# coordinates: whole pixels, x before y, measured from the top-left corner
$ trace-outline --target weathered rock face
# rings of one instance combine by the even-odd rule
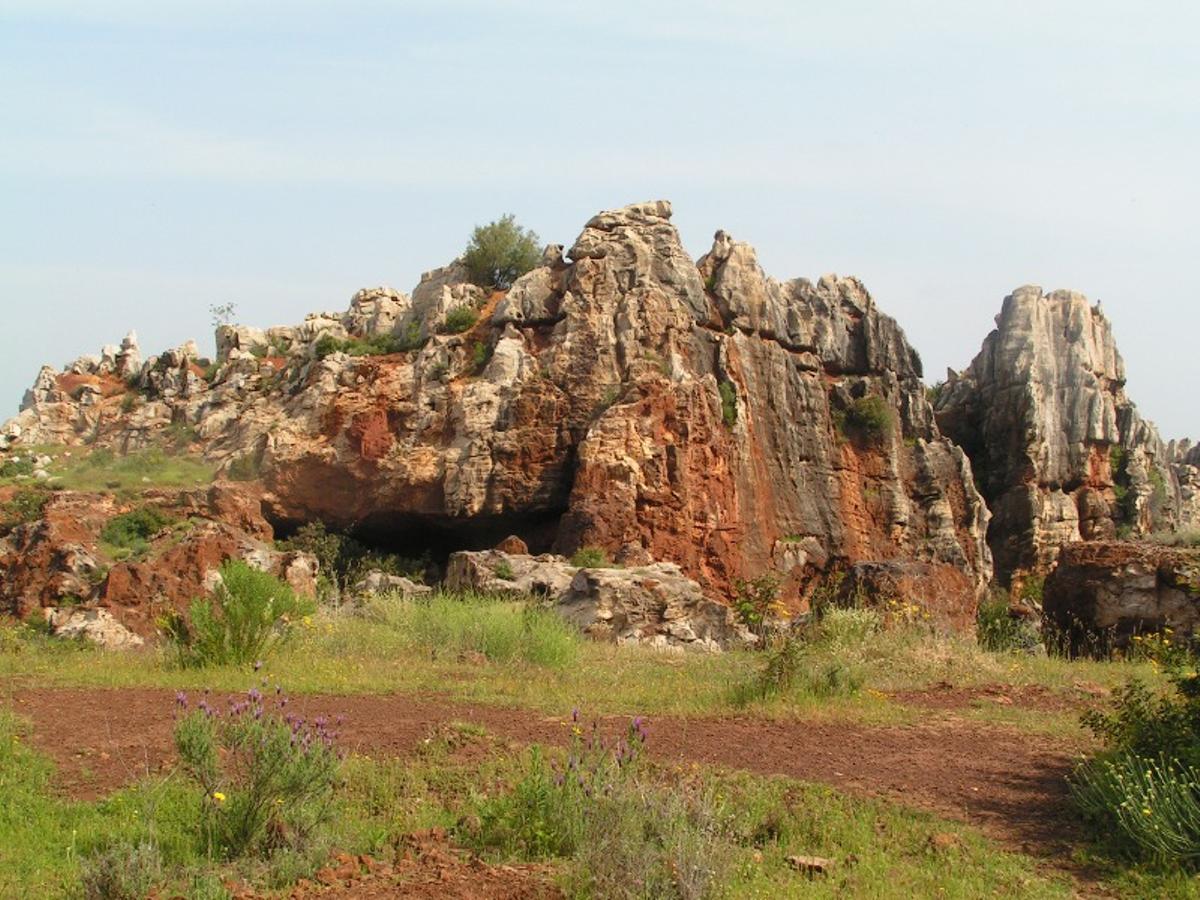
[[[535,552],[596,545],[625,563],[673,560],[712,597],[728,597],[735,579],[775,570],[787,575],[785,598],[798,606],[817,573],[856,560],[913,560],[964,575],[959,601],[966,610],[992,573],[985,535],[988,517],[964,453],[941,434],[921,383],[920,361],[893,320],[879,312],[865,288],[852,277],[780,283],[763,275],[751,248],[721,233],[699,264],[688,257],[670,220],[670,205],[660,200],[603,213],[590,220],[565,257],[555,251],[504,294],[484,296],[458,263],[427,273],[410,297],[383,288],[358,293],[345,315],[316,314],[294,329],[223,331],[219,364],[206,369],[187,347],[145,362],[134,407],[114,396],[85,407],[48,387],[15,424],[23,436],[140,447],[168,424],[191,426],[209,458],[261,472],[268,518],[285,526],[318,518],[399,547],[483,548],[514,532]],[[321,336],[364,339],[383,334],[415,349],[376,357],[318,353]],[[864,437],[846,426],[862,404],[878,404],[875,432]],[[447,314],[468,306],[477,322],[462,333],[448,333]]]
[[[1126,542],[1085,542],[1063,546],[1056,568],[1045,581],[1043,599],[1044,615],[1064,637],[1071,652],[1105,654],[1109,648],[1126,648],[1134,635],[1172,629],[1177,640],[1200,637],[1200,551]]]
[[[735,621],[731,608],[708,599],[695,581],[686,577],[675,563],[657,563],[629,568],[572,566],[564,557],[549,555],[531,556],[492,550],[480,552],[455,552],[450,559],[446,584],[453,590],[471,589],[497,593],[510,592],[543,597],[556,612],[593,639],[608,642],[713,652],[756,643],[756,638]]]
[[[317,562],[310,554],[275,550],[271,526],[262,518],[260,501],[252,488],[219,483],[206,490],[193,492],[147,492],[139,503],[157,507],[181,524],[152,537],[144,557],[114,561],[100,536],[107,521],[132,507],[107,494],[58,491],[49,494],[41,519],[16,527],[0,540],[0,612],[24,618],[43,610],[58,611],[54,624],[107,646],[136,644],[119,638],[121,631],[109,627],[109,621],[143,635],[153,634],[158,616],[169,609],[185,609],[192,599],[208,593],[219,580],[219,567],[233,557],[282,578],[301,594],[315,595]]]
[[[1060,291],[1044,294],[1040,288],[1026,285],[1006,298],[994,330],[969,368],[960,374],[951,372],[937,399],[937,419],[941,430],[966,450],[982,493],[993,515],[988,536],[1001,581],[1020,571],[1048,571],[1062,546],[1074,541],[1113,538],[1120,531],[1136,534],[1179,527],[1194,520],[1194,489],[1181,484],[1179,467],[1151,424],[1141,419],[1124,391],[1125,374],[1108,319],[1079,293]]]

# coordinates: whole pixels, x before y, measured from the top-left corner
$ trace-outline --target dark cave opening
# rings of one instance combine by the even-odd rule
[[[371,551],[413,559],[426,558],[436,567],[439,579],[445,572],[449,556],[455,551],[491,549],[510,536],[520,537],[532,554],[549,553],[557,536],[563,508],[530,512],[457,517],[391,511],[379,511],[348,527],[339,527],[337,523],[325,523],[329,530],[351,537]],[[293,537],[305,521],[289,519],[272,522],[277,539],[284,540]]]

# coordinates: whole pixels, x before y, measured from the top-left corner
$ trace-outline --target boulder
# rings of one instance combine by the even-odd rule
[[[47,621],[56,637],[67,639],[81,639],[110,650],[128,650],[144,645],[144,639],[117,621],[108,610],[97,608],[65,608],[56,610],[47,609]]]
[[[1126,649],[1135,635],[1172,630],[1175,640],[1195,640],[1200,634],[1200,549],[1170,548],[1147,543],[1119,542],[1068,543],[1060,552],[1056,568],[1045,581],[1043,589],[1043,612],[1047,625],[1062,637],[1063,647],[1073,653],[1105,654],[1112,649]]]
[[[361,580],[352,587],[352,594],[356,597],[363,597],[371,595],[396,594],[408,598],[431,594],[434,590],[429,586],[415,582],[403,576],[390,575],[379,571],[371,571]]]
[[[486,593],[515,593],[552,599],[557,599],[566,593],[578,569],[562,557],[548,554],[542,555],[511,554],[498,550],[484,551],[462,551],[451,554],[447,566],[445,584],[448,589],[458,591],[476,591]]]
[[[657,563],[632,569],[610,568],[585,568],[577,571],[567,591],[553,606],[564,618],[595,640],[715,652],[733,647],[753,645],[757,639],[737,622],[730,608],[707,599],[697,583],[685,577],[677,564]]]

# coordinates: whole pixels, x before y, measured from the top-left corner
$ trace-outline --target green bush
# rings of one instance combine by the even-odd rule
[[[893,426],[893,415],[891,409],[883,398],[874,395],[870,395],[854,400],[844,412],[841,421],[841,429],[846,436],[870,445],[881,446],[891,434]]]
[[[575,662],[579,654],[581,639],[577,631],[553,611],[504,597],[475,594],[451,594],[439,592],[427,598],[407,599],[392,595],[372,598],[365,609],[367,615],[399,631],[414,645],[434,655],[444,654],[452,658],[476,652],[492,662],[521,662],[552,668],[563,668]]]
[[[1036,627],[1027,619],[1012,615],[1007,597],[1002,595],[989,598],[981,602],[977,611],[976,628],[977,641],[983,649],[995,652],[1033,652],[1040,644],[1040,636]]]
[[[424,572],[429,562],[428,554],[417,557],[407,557],[373,550],[349,535],[330,529],[320,520],[315,520],[300,527],[292,537],[278,542],[279,549],[311,553],[317,558],[321,574],[329,579],[338,589],[354,585],[372,571],[379,571],[385,574],[407,577],[419,583],[424,580]]]
[[[7,459],[0,463],[0,478],[5,478],[28,477],[32,475],[35,469],[34,463],[32,459],[28,457],[19,457],[16,459]]]
[[[353,357],[388,355],[410,351],[419,348],[422,344],[419,325],[413,322],[403,334],[378,334],[363,338],[351,338],[341,339],[329,334],[322,335],[314,345],[314,355],[320,360],[338,351]]]
[[[163,869],[161,857],[156,846],[149,842],[137,843],[117,842],[81,860],[80,873],[83,897],[87,900],[143,900],[163,877]]]
[[[736,392],[732,383],[728,381],[721,381],[718,386],[720,396],[723,422],[731,430],[737,422],[738,412]]]
[[[513,215],[508,214],[489,224],[475,228],[464,252],[463,261],[473,282],[479,286],[506,289],[518,278],[538,265],[540,261],[539,238],[533,231],[525,229],[517,224]]]
[[[144,506],[111,518],[101,530],[101,539],[115,547],[128,549],[138,552],[144,550],[149,539],[171,523],[173,519],[162,511],[152,506]]]
[[[571,565],[581,568],[598,568],[610,566],[611,564],[606,553],[602,548],[592,547],[583,547],[576,551],[570,559]]]
[[[175,727],[174,740],[183,769],[200,790],[197,821],[198,835],[209,856],[232,859],[254,853],[266,855],[284,848],[303,849],[329,817],[340,770],[340,755],[334,746],[336,734],[323,717],[312,722],[282,713],[288,699],[279,695],[269,698],[252,689],[242,701],[234,702],[224,714],[202,700],[196,710],[188,711],[188,697],[180,693],[176,702],[186,712]]]
[[[483,372],[491,358],[493,353],[493,348],[481,341],[477,341],[473,344],[472,353],[472,368],[474,373],[479,374]]]
[[[478,319],[478,313],[468,305],[461,305],[448,311],[442,324],[441,331],[447,334],[457,334],[465,332],[474,327]]]
[[[1111,712],[1090,711],[1083,716],[1084,723],[1105,742],[1105,751],[1080,765],[1070,778],[1073,800],[1100,839],[1120,853],[1167,865],[1200,868],[1200,679],[1194,667],[1177,666],[1169,670],[1170,691],[1156,693],[1139,681],[1133,681],[1117,692]]]
[[[186,667],[203,667],[213,665],[243,665],[262,660],[287,637],[293,621],[314,611],[315,605],[311,600],[297,596],[288,585],[268,573],[257,570],[240,560],[229,560],[220,570],[222,582],[209,597],[192,600],[188,619],[178,614],[169,615],[163,624],[168,639],[175,649],[180,663]]]
[[[18,489],[8,501],[0,505],[0,530],[5,530],[40,519],[50,498],[50,493],[44,489],[36,488]]]
[[[781,579],[779,575],[773,572],[766,572],[749,580],[735,579],[733,584],[735,592],[733,607],[740,621],[754,633],[760,636],[765,634],[773,620],[783,614],[784,608],[779,598]]]

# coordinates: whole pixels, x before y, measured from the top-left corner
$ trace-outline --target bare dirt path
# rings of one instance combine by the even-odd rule
[[[928,810],[977,826],[1009,846],[1045,856],[1077,837],[1068,812],[1064,780],[1077,750],[1049,737],[977,724],[931,713],[929,721],[911,726],[874,726],[835,721],[771,720],[747,717],[651,719],[647,751],[662,760],[716,765],[819,782]],[[98,796],[174,765],[171,734],[176,701],[173,692],[147,689],[18,689],[12,692],[9,705],[32,723],[31,744],[54,759],[58,766],[57,785],[65,795],[82,798]],[[533,711],[456,703],[427,695],[294,696],[291,708],[303,715],[345,716],[340,735],[347,748],[369,756],[403,756],[412,752],[441,725],[455,721],[474,723],[518,744],[566,742],[566,718],[545,716]],[[610,734],[621,730],[625,720],[607,719],[602,727]]]

